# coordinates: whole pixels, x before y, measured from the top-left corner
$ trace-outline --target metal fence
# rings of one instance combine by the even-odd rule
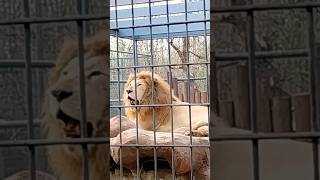
[[[287,5],[250,5],[231,7],[223,7],[221,8],[215,7],[212,3],[210,8],[211,20],[214,14],[224,13],[245,12],[247,16],[246,22],[247,48],[247,52],[240,55],[230,55],[227,57],[220,56],[217,53],[215,57],[216,61],[246,59],[248,63],[249,95],[250,101],[249,105],[250,109],[250,129],[252,130],[252,134],[248,135],[236,135],[220,136],[211,131],[210,138],[210,145],[214,148],[214,142],[220,141],[241,140],[250,140],[252,143],[253,171],[253,179],[257,180],[262,178],[260,176],[259,145],[259,141],[267,139],[292,139],[307,138],[312,140],[313,146],[313,157],[314,179],[319,179],[319,165],[318,142],[319,134],[317,130],[319,129],[319,91],[319,61],[316,57],[315,46],[315,37],[314,18],[316,10],[320,5],[317,1],[316,3],[302,3]],[[311,132],[279,133],[268,133],[270,134],[257,133],[257,117],[256,80],[256,64],[259,56],[276,57],[296,57],[307,56],[311,73],[311,82],[310,113],[311,115],[309,120],[311,125]],[[263,55],[256,52],[255,47],[255,17],[254,19],[255,12],[261,11],[280,10],[289,10],[292,9],[304,9],[307,13],[307,25],[308,33],[307,37],[308,41],[308,47],[303,50],[304,54],[298,51],[287,50],[289,51],[268,52],[264,52]],[[215,64],[211,63],[211,84],[215,82],[213,76],[215,72]],[[214,57],[214,42],[211,38],[211,57]],[[211,24],[212,33],[214,31],[215,24]],[[214,97],[210,96],[210,102],[214,102]],[[211,89],[211,94],[215,93],[214,89]],[[212,116],[210,122],[211,124],[213,121]],[[213,167],[211,167],[211,172],[213,172]],[[213,111],[212,106],[210,111]],[[213,127],[213,124],[209,125]]]
[[[88,138],[87,134],[86,111],[86,97],[84,75],[84,54],[83,50],[84,46],[84,39],[86,22],[94,20],[109,20],[109,11],[108,4],[105,4],[105,15],[92,15],[88,13],[88,1],[82,0],[77,1],[78,8],[77,6],[78,15],[73,15],[58,17],[35,17],[30,15],[30,1],[24,0],[23,2],[24,18],[14,19],[6,19],[0,20],[0,26],[22,25],[24,29],[24,60],[9,60],[0,62],[0,67],[20,67],[25,69],[25,76],[26,86],[25,90],[26,94],[26,98],[27,120],[15,121],[10,122],[8,121],[1,122],[0,126],[5,128],[8,127],[27,127],[28,136],[26,140],[21,140],[9,141],[5,140],[0,142],[0,147],[6,148],[7,147],[26,147],[28,150],[29,174],[28,179],[36,179],[36,155],[35,148],[41,146],[48,146],[62,144],[77,144],[81,145],[83,153],[83,179],[89,179],[88,168],[87,144],[104,143],[109,143],[109,138]],[[54,62],[46,60],[32,60],[31,53],[32,44],[31,43],[31,25],[57,23],[61,22],[75,22],[77,25],[77,36],[79,52],[78,57],[79,57],[80,87],[79,86],[81,97],[81,118],[80,122],[81,130],[81,138],[75,139],[48,140],[44,139],[37,139],[35,136],[35,128],[39,123],[33,115],[34,110],[33,103],[33,85],[32,68],[46,68],[54,66]],[[107,117],[109,117],[108,113],[109,105],[106,108]],[[108,67],[109,62],[106,56],[106,63]],[[109,37],[106,33],[104,38],[109,39]],[[109,97],[105,100],[109,103]],[[109,72],[107,68],[105,72]]]
[[[140,131],[138,127],[139,122],[138,112],[136,115],[136,144],[123,144],[123,138],[120,134],[120,144],[110,144],[111,148],[116,147],[120,147],[120,177],[124,177],[124,161],[122,152],[123,148],[136,148],[136,167],[137,177],[140,177],[141,162],[139,148],[144,146],[153,148],[153,177],[158,177],[158,158],[159,149],[167,147],[171,147],[171,177],[168,179],[176,179],[175,157],[174,153],[176,149],[182,147],[189,148],[189,163],[191,167],[189,178],[193,179],[195,170],[192,165],[193,163],[193,149],[198,147],[209,148],[209,144],[195,145],[192,141],[192,134],[190,137],[190,142],[185,142],[188,144],[175,144],[175,135],[173,125],[174,108],[181,106],[188,107],[189,128],[191,132],[192,107],[201,105],[209,108],[210,103],[192,103],[191,80],[190,66],[201,65],[206,74],[203,80],[206,81],[207,87],[206,91],[209,92],[209,62],[207,41],[209,26],[209,1],[204,0],[196,1],[191,1],[187,0],[181,1],[172,1],[168,0],[162,1],[145,0],[138,2],[133,0],[129,1],[122,1],[116,0],[111,2],[111,35],[116,37],[116,52],[119,51],[119,39],[124,38],[132,40],[133,45],[132,52],[133,65],[121,66],[121,59],[118,52],[116,55],[116,61],[110,70],[115,72],[116,78],[110,82],[116,85],[119,91],[114,95],[118,97],[118,105],[111,105],[111,109],[118,110],[116,114],[121,115],[128,108],[135,108],[135,112],[140,108],[145,108],[152,107],[152,119],[153,141],[148,144],[140,144],[139,137]],[[151,72],[152,99],[149,104],[144,104],[124,105],[122,103],[122,87],[127,77],[123,77],[123,71],[129,71],[136,77],[139,72],[146,69]],[[162,145],[158,144],[157,137],[156,108],[168,106],[171,120],[171,130],[167,134],[168,138],[171,138],[171,144]],[[174,103],[172,68],[182,66],[186,71],[187,78],[183,79],[187,84],[185,101],[189,103],[183,104],[178,104]],[[156,68],[161,68],[168,73],[168,82],[170,86],[170,100],[165,104],[157,102],[154,81],[154,75],[159,73]],[[189,48],[190,50],[189,38],[195,36],[204,36],[204,62],[191,62],[189,58]],[[186,61],[174,63],[172,59],[172,51],[170,41],[174,38],[185,38],[187,42],[186,53]],[[166,56],[167,62],[163,63],[158,63],[154,58],[155,53],[153,44],[155,39],[164,39],[167,52]],[[144,64],[139,61],[138,54],[137,41],[151,41],[148,47],[150,59],[149,64]],[[137,81],[135,78],[134,83],[135,94],[134,97],[137,97]],[[122,120],[120,115],[120,132],[122,128],[121,124]],[[207,108],[208,117],[209,115],[209,109]]]

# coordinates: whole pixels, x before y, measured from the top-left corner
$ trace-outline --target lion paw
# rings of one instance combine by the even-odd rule
[[[209,130],[208,126],[202,126],[200,127],[192,130],[190,134],[190,128],[188,127],[182,127],[174,130],[175,133],[180,133],[186,136],[190,136],[192,132],[192,136],[199,137],[207,137],[209,134]]]
[[[183,133],[185,136],[190,136],[190,132],[191,131],[187,130]]]
[[[198,128],[197,129],[192,131],[192,135],[194,136],[201,137],[207,137],[209,134],[209,127],[207,126],[203,126]]]

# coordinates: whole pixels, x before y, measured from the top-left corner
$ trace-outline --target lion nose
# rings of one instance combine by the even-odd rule
[[[126,91],[128,94],[134,91],[130,90],[126,90]]]
[[[58,102],[62,101],[62,100],[67,98],[72,95],[72,92],[68,92],[63,90],[54,90],[50,93],[57,99]]]

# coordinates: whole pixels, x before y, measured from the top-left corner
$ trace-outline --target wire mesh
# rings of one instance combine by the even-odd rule
[[[189,53],[189,32],[188,24],[199,22],[206,25],[208,23],[208,19],[204,18],[207,12],[205,3],[197,3],[201,6],[204,16],[199,20],[189,20],[187,16],[190,16],[189,1],[179,2],[180,10],[183,18],[181,22],[175,21],[173,15],[175,12],[174,5],[171,0],[166,0],[162,2],[154,2],[150,0],[149,1],[141,4],[136,4],[132,1],[128,4],[126,12],[124,6],[117,6],[119,2],[114,2],[114,14],[115,18],[110,19],[114,21],[114,25],[111,30],[115,31],[116,41],[118,43],[119,36],[126,37],[132,40],[133,60],[133,65],[121,66],[119,62],[116,67],[114,66],[110,67],[111,70],[115,70],[118,74],[118,80],[111,80],[111,83],[117,83],[120,89],[120,83],[124,84],[127,81],[120,79],[121,70],[126,71],[132,70],[134,76],[136,76],[140,69],[147,69],[151,71],[152,81],[154,80],[154,74],[159,73],[156,69],[166,69],[168,73],[168,83],[170,88],[169,95],[169,104],[156,104],[155,99],[154,84],[152,84],[152,103],[145,105],[138,104],[132,105],[114,105],[110,108],[139,108],[148,107],[152,108],[153,130],[153,147],[153,154],[154,178],[158,176],[158,159],[157,154],[158,148],[167,147],[162,145],[157,145],[156,120],[158,118],[155,112],[155,108],[168,107],[171,124],[171,131],[170,129],[172,145],[167,145],[168,147],[172,147],[171,158],[171,167],[172,179],[175,179],[175,160],[174,152],[176,147],[189,147],[190,151],[190,164],[192,164],[192,147],[208,147],[208,145],[201,146],[201,145],[190,145],[176,145],[174,139],[173,108],[180,106],[186,106],[189,110],[189,120],[191,117],[191,106],[204,105],[208,106],[210,103],[191,103],[179,104],[173,103],[173,74],[172,70],[174,66],[184,67],[182,69],[187,69],[186,78],[179,78],[178,81],[184,82],[188,82],[190,87],[190,80],[207,80],[208,75],[203,77],[190,77],[190,65],[204,65],[208,68],[208,58],[207,56],[205,62],[193,62],[189,61],[188,54],[186,62],[173,63],[172,59],[172,48],[170,44],[175,36],[174,34],[176,30],[174,28],[178,25],[184,25],[183,31],[184,35],[176,37],[182,37],[187,38],[187,54]],[[147,32],[145,37],[150,41],[147,48],[150,49],[150,64],[145,65],[139,61],[137,47],[137,41],[140,41],[140,34],[144,27]],[[159,63],[154,60],[155,55],[153,43],[159,38],[164,40],[166,48],[167,63]],[[139,152],[137,152],[137,177],[140,178],[139,171],[142,162],[139,163]],[[144,14],[147,24],[140,23],[139,19],[145,8],[145,14]],[[191,93],[189,88],[186,95],[187,101],[191,102]],[[126,26],[122,23],[120,26],[119,19],[122,21],[130,20]],[[161,37],[159,37],[159,31],[158,27],[163,27]],[[121,19],[119,15],[120,11],[128,13],[129,14],[121,14],[122,18],[128,18],[126,19]],[[137,139],[137,143],[131,147],[144,147],[138,144],[139,140]],[[163,16],[163,21],[157,19],[156,15]],[[136,117],[136,127],[138,130],[138,121],[139,117]],[[191,121],[190,121],[189,131],[192,132]],[[121,143],[120,147],[127,146],[127,145]],[[193,176],[193,166],[190,175]],[[137,87],[137,82],[135,82],[135,90]],[[207,45],[203,48],[207,51]],[[119,97],[117,101],[123,101]],[[137,138],[139,133],[140,132],[136,132]],[[122,171],[123,166],[119,167]],[[192,135],[189,140],[192,141]],[[128,35],[122,34],[127,32]],[[147,147],[150,145],[145,145],[143,146]],[[119,61],[118,56],[116,61]]]
[[[2,63],[11,63],[11,64],[3,67],[15,67],[15,62],[18,66],[25,68],[26,86],[26,98],[27,120],[9,122],[7,121],[1,122],[1,128],[16,128],[20,126],[27,126],[28,132],[28,136],[27,140],[7,141],[1,141],[1,147],[8,147],[15,146],[13,147],[23,146],[28,148],[29,170],[28,179],[36,179],[40,177],[36,173],[36,147],[39,146],[63,144],[74,144],[81,145],[83,150],[83,179],[87,180],[89,179],[88,162],[88,155],[87,144],[108,144],[110,139],[104,138],[88,138],[86,124],[86,105],[84,65],[84,39],[86,28],[84,21],[108,19],[109,15],[89,15],[87,9],[88,5],[88,1],[85,0],[77,2],[80,16],[69,17],[49,18],[36,18],[30,16],[30,1],[24,0],[23,5],[25,14],[23,19],[1,20],[1,26],[21,24],[24,28],[24,61],[20,60],[15,61],[15,60],[2,61]],[[42,24],[62,22],[69,22],[77,22],[78,32],[78,49],[80,80],[80,88],[81,108],[81,119],[80,123],[81,129],[81,138],[77,139],[64,139],[58,140],[36,139],[35,135],[35,127],[39,127],[40,120],[35,119],[33,113],[34,106],[33,91],[33,83],[32,68],[36,67],[37,61],[33,61],[31,56],[32,48],[31,37],[32,39],[31,25],[36,24]],[[53,67],[55,63],[52,61],[45,62],[40,60],[38,67],[42,68]],[[107,39],[107,33],[105,37]],[[108,99],[105,101],[109,101],[109,97]],[[105,108],[109,109],[108,106]]]
[[[319,179],[318,150],[318,142],[317,133],[314,129],[313,125],[318,123],[318,116],[319,108],[316,103],[317,99],[313,97],[311,101],[311,112],[312,116],[310,120],[314,130],[308,134],[296,132],[292,133],[275,133],[262,135],[257,133],[257,114],[256,105],[257,101],[256,96],[256,61],[259,56],[255,49],[255,39],[254,16],[254,12],[261,11],[266,11],[278,9],[284,10],[287,9],[293,9],[302,8],[308,10],[308,15],[307,19],[308,23],[308,42],[309,42],[307,54],[302,50],[304,56],[309,56],[309,63],[311,66],[315,62],[314,49],[315,46],[314,41],[314,30],[313,9],[320,6],[318,3],[299,3],[301,4],[283,5],[250,5],[234,7],[220,8],[211,7],[210,14],[216,14],[230,12],[247,12],[247,26],[246,31],[248,48],[244,58],[248,61],[249,94],[250,100],[249,107],[250,105],[250,126],[253,134],[244,136],[238,135],[226,137],[221,136],[221,137],[211,134],[210,140],[212,145],[216,141],[241,140],[252,140],[253,169],[252,174],[253,179],[257,180],[261,179],[260,173],[259,150],[259,141],[266,139],[297,139],[302,136],[311,138],[313,143],[313,157],[314,179]],[[319,90],[315,84],[314,75],[316,70],[312,69],[311,82],[312,96],[315,96]],[[292,57],[300,56],[296,52],[286,54]],[[279,51],[280,53],[276,53],[275,57],[279,57],[286,51]],[[218,61],[224,59],[217,56],[215,57]],[[211,66],[211,74],[215,73],[212,68]],[[213,102],[213,97],[211,97],[209,102]],[[214,173],[212,166],[211,168],[211,173]],[[213,122],[213,116],[209,121]],[[215,52],[211,51],[213,57]],[[267,54],[272,56],[269,51]],[[213,110],[211,105],[211,107],[211,113]]]

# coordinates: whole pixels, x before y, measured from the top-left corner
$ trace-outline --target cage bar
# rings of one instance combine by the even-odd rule
[[[137,66],[138,66],[137,51],[137,47],[135,36],[135,31],[134,6],[134,0],[131,0],[131,17],[132,32],[133,50],[133,56],[134,66]],[[140,171],[139,167],[140,167],[139,153],[139,149],[140,148],[136,147],[136,159],[137,157],[136,168],[137,173],[136,175],[138,180],[140,179]],[[136,143],[138,146],[139,142],[138,118],[138,114],[136,112]],[[137,85],[136,78],[134,80],[135,87],[134,85],[135,93],[135,97],[137,97]],[[136,77],[137,73],[137,68],[135,67],[134,70],[134,77]],[[137,102],[136,101],[134,107],[137,112],[138,109]],[[119,28],[118,29],[119,31]]]
[[[315,54],[314,49],[315,45],[314,41],[315,37],[314,32],[314,11],[312,7],[307,7],[309,8],[306,8],[308,16],[307,17],[308,30],[308,34],[309,64],[310,71],[311,89],[311,94],[310,99],[311,97],[310,104],[311,102],[310,108],[311,113],[310,111],[311,116],[310,120],[311,128],[312,131],[316,131],[319,130],[319,123],[317,117],[317,107],[316,96],[316,92],[315,85],[316,87],[315,78],[315,74],[316,70],[314,69],[315,63]],[[312,138],[312,143],[313,143],[312,147],[313,153],[313,158],[314,176],[314,180],[319,180],[319,153],[318,142],[318,138]]]
[[[169,7],[169,0],[166,0],[166,20],[167,26],[166,24],[167,39],[168,57],[168,64],[171,64],[171,56],[170,37],[170,21],[169,12],[170,14]],[[175,168],[174,161],[175,163],[174,150],[175,152],[174,146],[175,142],[174,142],[173,123],[173,106],[169,106],[170,110],[171,130],[171,134],[172,148],[172,155],[171,159],[172,163],[172,172],[171,170],[172,175],[172,179],[175,180]],[[169,68],[169,80],[170,90],[169,95],[170,97],[169,101],[171,105],[173,101],[172,92],[172,73],[170,65]]]
[[[151,26],[149,30],[150,32],[150,48],[151,64],[154,64],[154,58],[153,60],[154,55],[153,50],[153,31]],[[155,107],[152,107],[152,113],[153,127],[154,145],[158,144],[157,143],[156,138],[156,133],[155,128],[156,130],[155,115]],[[154,147],[154,159],[153,157],[154,165],[154,177],[156,180],[157,176],[157,149],[158,148]],[[152,83],[151,86],[151,98],[152,96],[151,104],[155,104],[155,90],[154,83]],[[152,24],[152,15],[151,2],[152,1],[148,0],[148,3],[149,23]],[[154,67],[151,67],[151,71],[152,75],[151,81],[154,82]]]
[[[117,46],[116,52],[117,66],[120,67],[119,53],[124,53],[119,51],[119,38],[118,31],[116,31],[116,44],[117,42],[116,48]],[[118,86],[119,91],[118,94],[118,104],[120,104],[121,100],[121,94],[120,90],[121,86],[120,81],[120,69],[117,69],[117,76],[118,78],[116,82]],[[123,176],[123,158],[122,151],[122,147],[121,145],[120,148],[120,155],[119,153],[120,159],[120,180],[122,180]],[[115,25],[117,29],[118,26],[118,4],[117,6],[118,1],[116,0],[114,0],[115,6],[115,14],[116,20]],[[120,107],[118,108],[120,116],[119,128],[119,132],[122,132],[122,118],[121,113],[122,108]],[[120,144],[122,145],[122,133],[120,133]]]
[[[78,40],[78,46],[79,52],[78,50],[79,64],[80,90],[80,109],[81,113],[80,120],[80,125],[81,129],[80,132],[80,136],[81,138],[86,137],[88,137],[87,132],[87,118],[86,99],[85,72],[84,68],[85,64],[84,59],[84,32],[85,26],[83,21],[79,20],[78,22],[77,20]],[[87,144],[82,144],[82,151],[83,155],[82,160],[83,180],[89,180],[89,172],[88,153]],[[85,6],[86,4],[85,0],[80,0],[82,1],[78,1],[78,8],[79,14],[86,14],[86,8]]]
[[[275,58],[296,57],[308,57],[308,50],[306,49],[301,49],[299,50],[291,50],[271,51],[267,51],[259,52],[259,51],[255,53],[256,60],[259,60],[263,58]],[[233,61],[246,60],[248,57],[247,53],[234,53],[230,54],[222,53],[222,54],[217,53],[215,57],[216,61]],[[0,67],[25,67],[25,64],[23,60],[3,60],[5,61],[0,61]],[[47,60],[35,60],[30,63],[31,67],[48,68],[53,67],[55,63],[53,62],[55,61]],[[130,69],[135,67],[139,68],[150,67],[152,67],[177,66],[181,65],[181,64],[176,64],[172,63],[174,64],[162,64],[156,65],[140,66],[118,67],[111,67],[110,70],[119,69]],[[186,63],[182,64],[183,65],[194,65],[209,64],[209,62],[200,62],[198,63]]]
[[[257,132],[257,108],[256,103],[257,105],[256,98],[256,68],[254,52],[255,50],[254,42],[255,44],[254,31],[254,16],[253,11],[249,10],[247,13],[247,30],[246,28],[248,38],[247,40],[248,48],[248,52],[249,56],[248,61],[248,65],[249,73],[248,71],[249,79],[249,98],[250,104],[249,102],[250,112],[250,127],[253,132]],[[253,152],[253,174],[254,180],[258,180],[260,179],[259,168],[259,146],[258,141],[259,140],[256,139],[252,140]]]
[[[34,139],[33,117],[33,108],[32,87],[32,77],[31,56],[31,39],[30,24],[24,24],[24,30],[25,42],[24,46],[25,50],[25,72],[27,84],[26,90],[27,98],[27,115],[28,121],[27,125],[28,131],[28,139]],[[35,148],[33,145],[29,145],[31,146],[28,146],[29,168],[30,179],[36,179],[36,175],[35,172],[36,168],[35,155]],[[25,17],[29,17],[30,15],[29,1],[28,0],[24,0],[23,3],[24,3],[24,7]]]

